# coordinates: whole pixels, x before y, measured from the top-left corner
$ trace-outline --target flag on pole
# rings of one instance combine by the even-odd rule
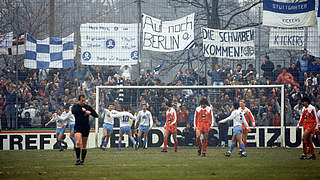
[[[158,66],[154,68],[154,72],[157,74],[158,74],[161,68],[164,64],[164,59]]]
[[[26,47],[24,65],[26,68],[37,69],[61,68],[70,68],[74,67],[74,33],[64,38],[49,37],[43,40],[38,40],[33,37],[29,34],[26,34]]]

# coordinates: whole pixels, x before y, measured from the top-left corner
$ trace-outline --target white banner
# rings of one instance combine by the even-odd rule
[[[81,38],[81,61],[83,65],[113,65],[118,66],[126,64],[129,65],[137,64],[138,58],[138,39],[137,24],[126,24],[104,23],[88,23],[86,24],[82,24],[80,28]]]
[[[171,52],[178,51],[186,49],[194,48],[194,13],[179,19],[171,21],[164,21],[145,14],[143,14],[142,22],[143,40],[143,50],[157,51],[162,52]]]
[[[214,57],[230,59],[255,59],[255,43],[254,45],[255,37],[255,31],[253,28],[249,29],[233,30],[221,30],[206,28],[202,28],[203,40],[203,51],[205,57]]]
[[[288,29],[280,28],[272,28],[270,29],[269,44],[269,48],[278,49],[300,50],[302,50],[304,49],[305,34],[304,36],[304,28],[292,28]]]
[[[315,0],[306,0],[293,3],[281,2],[274,0],[263,0],[263,25],[270,26],[286,28],[299,27],[314,26],[316,23],[316,21]]]

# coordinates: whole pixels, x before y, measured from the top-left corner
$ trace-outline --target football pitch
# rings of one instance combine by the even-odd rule
[[[207,157],[201,157],[197,155],[195,148],[181,148],[175,153],[172,148],[166,153],[162,153],[160,148],[139,149],[137,151],[131,148],[124,148],[120,152],[115,148],[104,150],[96,149],[89,149],[84,166],[75,166],[75,153],[71,150],[60,152],[56,150],[0,151],[0,179],[4,180],[11,179],[31,180],[42,179],[46,180],[51,179],[94,179],[98,180],[109,179],[195,179],[244,179],[248,180],[253,179],[320,179],[320,160],[299,160],[301,149],[288,149],[278,148],[266,149],[248,148],[248,157],[244,158],[240,158],[236,149],[229,158],[224,156],[225,148],[209,148],[207,151]],[[316,149],[317,154],[320,149]]]

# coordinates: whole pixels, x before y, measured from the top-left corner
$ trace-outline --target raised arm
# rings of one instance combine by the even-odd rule
[[[135,123],[135,128],[137,125],[139,121],[140,123],[141,117],[141,115],[140,110],[137,115]]]
[[[250,110],[249,108],[248,111],[249,112],[247,112],[253,127],[255,127],[255,120],[253,115],[251,111]]]
[[[153,120],[151,112],[149,112],[150,118],[150,130],[153,126]]]
[[[301,126],[303,122],[302,120],[303,118],[303,113],[305,108],[302,109],[302,114],[300,116],[299,122],[298,122],[296,127],[298,130],[299,126]]]
[[[236,112],[234,111],[232,111],[231,115],[228,117],[224,119],[219,121],[219,123],[225,123],[226,122],[234,119],[236,115]]]
[[[194,127],[196,130],[197,126],[198,116],[198,112],[196,109],[194,117]]]
[[[210,128],[213,128],[214,124],[214,118],[213,114],[213,110],[210,106],[210,114],[211,124]]]
[[[91,106],[87,106],[88,109],[86,109],[92,113],[90,115],[96,118],[98,118],[98,114],[96,112]]]
[[[313,116],[315,117],[316,123],[316,129],[319,129],[319,122],[316,111],[315,110],[314,108],[312,111]]]

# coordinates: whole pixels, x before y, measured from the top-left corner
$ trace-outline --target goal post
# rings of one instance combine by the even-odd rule
[[[280,110],[280,114],[276,114],[280,116],[280,130],[281,134],[278,138],[281,147],[286,147],[285,132],[285,86],[283,85],[226,85],[222,86],[96,86],[95,107],[97,112],[99,112],[99,106],[106,105],[101,99],[105,98],[107,93],[115,94],[117,96],[122,92],[122,96],[117,99],[123,98],[127,98],[129,95],[131,99],[137,98],[137,100],[133,100],[132,102],[120,101],[120,104],[123,104],[134,107],[137,112],[138,108],[138,103],[141,103],[138,98],[144,95],[145,91],[152,92],[151,95],[156,96],[158,92],[164,93],[168,93],[164,95],[171,97],[170,92],[177,92],[179,97],[184,100],[189,101],[187,97],[196,99],[197,106],[201,97],[201,96],[205,96],[209,99],[209,103],[213,105],[213,109],[216,108],[214,104],[218,104],[224,101],[228,93],[231,94],[235,92],[240,97],[233,96],[235,97],[232,101],[238,101],[245,96],[240,93],[245,92],[246,96],[250,98],[249,94],[253,92],[258,93],[265,92],[265,91],[269,92],[271,96],[276,96],[277,106]],[[254,94],[255,99],[246,99],[246,107],[252,103],[252,107],[258,103],[253,100],[258,98],[260,102],[263,101],[262,104],[270,103],[261,96],[265,95]],[[99,140],[98,136],[99,132],[99,122],[97,117],[95,120],[95,138],[96,148],[99,144]],[[225,95],[222,99],[221,94]],[[269,108],[275,108],[274,106]],[[149,98],[152,99],[153,97]]]

